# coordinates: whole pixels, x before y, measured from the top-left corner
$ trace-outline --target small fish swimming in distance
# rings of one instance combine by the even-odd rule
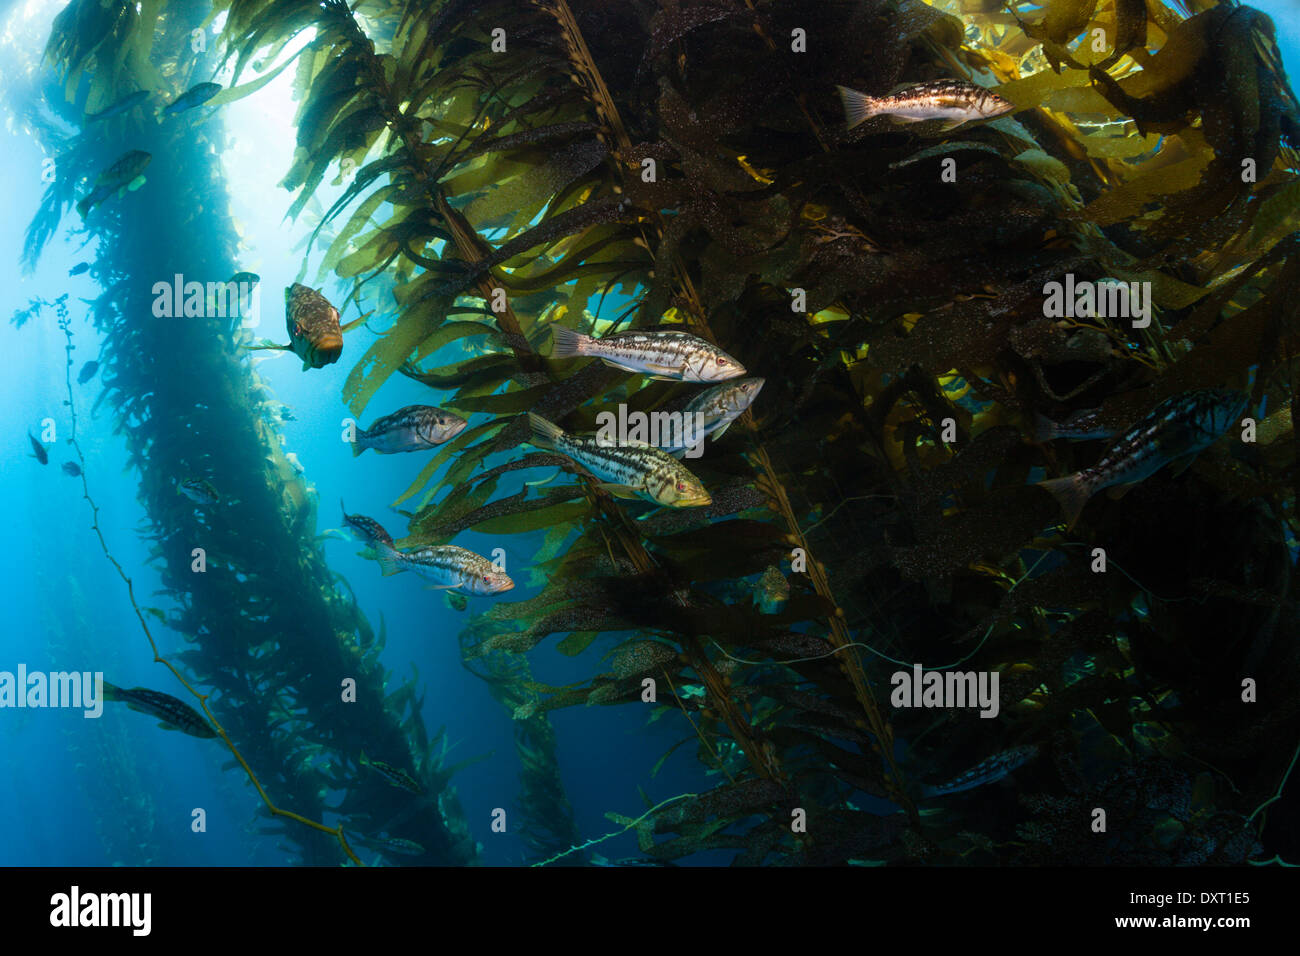
[[[1012,748],[994,755],[990,757],[946,783],[935,786],[924,785],[921,790],[923,797],[936,797],[969,790],[1002,779],[1038,755],[1039,747],[1031,744]]]
[[[422,856],[426,851],[424,847],[414,841],[403,838],[371,838],[348,833],[349,841],[374,850],[385,851],[407,856]]]
[[[319,291],[295,283],[285,289],[286,313],[286,326],[291,342],[286,345],[278,345],[267,342],[254,346],[245,346],[249,350],[267,349],[292,351],[303,360],[303,370],[323,367],[338,361],[343,347],[343,333],[363,321],[364,316],[341,328],[339,313]]]
[[[359,534],[366,545],[372,547],[383,544],[393,548],[393,540],[387,531],[374,519],[361,515],[351,515],[346,512],[346,508],[341,499],[340,504],[343,511],[343,522]]]
[[[658,330],[631,330],[596,338],[579,333],[564,326],[554,325],[552,329],[553,345],[551,357],[557,359],[585,356],[595,357],[614,367],[664,380],[699,382],[718,382],[742,376],[746,371],[743,365],[718,347],[685,332]]]
[[[82,471],[79,465],[74,462],[69,461],[63,463],[61,467],[64,473],[72,477],[77,477],[81,475]]]
[[[139,687],[128,689],[119,688],[105,681],[103,685],[104,700],[126,703],[129,709],[158,718],[163,729],[180,731],[199,738],[213,738],[218,736],[203,716],[187,704],[167,694]]]
[[[29,431],[28,435],[33,451],[32,457],[36,458],[43,465],[48,463],[48,454],[45,448]]]
[[[467,425],[467,421],[454,413],[432,406],[411,404],[375,421],[369,429],[359,431],[352,445],[353,456],[358,456],[369,447],[382,454],[421,451],[445,442],[461,432]]]
[[[220,496],[215,487],[205,479],[189,478],[177,484],[177,493],[183,495],[198,504],[212,505],[220,502]]]
[[[472,595],[489,595],[503,592],[514,588],[514,582],[506,573],[498,569],[490,560],[467,549],[452,545],[430,546],[406,552],[399,551],[390,544],[381,541],[374,544],[382,573],[387,576],[410,570],[431,583],[429,587],[439,590],[449,590]]]
[[[76,276],[81,275],[89,271],[91,265],[87,262],[80,262],[69,270],[69,276]]]
[[[151,92],[147,90],[137,90],[124,96],[106,108],[94,114],[87,114],[85,118],[87,122],[94,122],[109,118],[126,112],[135,106],[145,101],[151,96]]]
[[[722,437],[732,423],[749,408],[763,386],[765,379],[757,377],[748,377],[724,383],[702,391],[681,409],[687,423],[694,423],[696,414],[703,414],[703,434],[689,436],[696,442],[708,437],[715,441]],[[670,454],[679,457],[683,455],[689,446],[685,442],[685,436],[673,431],[672,438],[680,440],[660,445],[661,449]]]
[[[200,106],[222,91],[223,87],[211,81],[197,84],[181,94],[173,101],[164,108],[163,112],[168,115],[173,115]]]
[[[1037,483],[1059,500],[1067,519],[1067,527],[1072,527],[1089,499],[1101,489],[1119,486],[1117,497],[1170,462],[1177,462],[1179,472],[1189,466],[1197,455],[1212,444],[1239,420],[1246,406],[1247,396],[1233,389],[1212,388],[1195,390],[1168,398],[1121,435],[1095,464],[1074,474]]]
[[[425,790],[411,775],[404,771],[382,761],[368,759],[363,750],[360,757],[360,762],[363,766],[367,766],[381,775],[393,786],[417,794],[422,794]]]
[[[84,364],[78,375],[77,380],[79,384],[84,384],[90,380],[96,373],[98,369],[98,362],[94,360],[90,360]]]
[[[886,114],[894,123],[909,123],[943,119],[942,130],[949,130],[971,121],[991,119],[1013,111],[1014,105],[991,91],[963,80],[943,79],[919,84],[882,97],[873,97],[843,86],[838,87],[845,112],[848,129],[852,129],[871,117]]]
[[[570,435],[538,414],[529,413],[533,444],[540,448],[554,451],[576,462],[597,478],[602,489],[619,497],[632,498],[638,497],[669,507],[698,507],[712,504],[711,497],[700,481],[679,461],[663,451],[643,442],[603,443],[594,436]]]
[[[77,211],[83,218],[97,206],[115,194],[121,195],[139,188],[146,182],[143,171],[151,161],[152,157],[150,153],[139,150],[132,150],[122,156],[109,167],[101,172],[97,178],[90,194],[78,201],[76,205]]]

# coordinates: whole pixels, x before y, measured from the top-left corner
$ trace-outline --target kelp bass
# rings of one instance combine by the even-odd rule
[[[285,290],[286,312],[286,326],[291,342],[286,345],[278,345],[267,342],[246,348],[253,350],[266,349],[292,351],[303,359],[303,370],[323,367],[338,361],[343,347],[343,333],[364,320],[365,316],[341,328],[339,313],[319,291],[295,283]]]

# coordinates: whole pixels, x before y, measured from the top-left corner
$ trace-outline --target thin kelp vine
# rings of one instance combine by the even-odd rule
[[[338,863],[352,857],[342,833],[399,838],[419,847],[418,861],[449,864],[471,863],[475,856],[443,764],[439,739],[430,740],[419,717],[420,699],[412,683],[390,691],[379,658],[385,638],[370,627],[342,582],[327,569],[315,534],[316,496],[281,448],[269,392],[242,358],[240,316],[158,316],[154,283],[179,275],[221,282],[237,270],[237,238],[227,211],[213,206],[225,189],[215,162],[226,136],[216,120],[169,119],[139,108],[113,117],[72,138],[47,137],[58,173],[28,234],[28,260],[34,262],[77,192],[77,185],[132,149],[149,153],[148,184],[125,201],[88,212],[85,226],[100,250],[90,272],[105,290],[91,308],[91,319],[106,339],[101,358],[104,393],[137,470],[169,609],[138,608],[147,634],[152,615],[186,638],[190,649],[167,656],[236,752],[285,835],[307,863]],[[70,125],[142,88],[169,98],[211,76],[216,60],[193,42],[212,10],[206,3],[75,3],[60,13],[46,52],[58,79],[44,91],[48,106]],[[399,792],[359,764],[362,752],[411,771],[425,789],[422,797]],[[211,481],[223,497],[220,512],[197,506],[176,492],[178,483],[195,477]],[[344,677],[356,680],[356,702],[344,704],[338,691]]]
[[[273,817],[283,817],[324,833],[332,834],[338,841],[343,852],[357,865],[361,862],[349,846],[341,826],[330,827],[277,806],[272,800],[244,757],[213,713],[208,704],[209,695],[198,690],[160,651],[143,609],[136,600],[134,584],[108,546],[99,522],[100,509],[90,491],[86,457],[77,436],[77,420],[72,381],[73,354],[75,347],[71,330],[71,320],[65,304],[61,301],[57,308],[58,326],[65,336],[67,357],[64,372],[69,422],[69,441],[77,458],[83,500],[88,504],[91,514],[91,526],[103,554],[125,587],[128,600],[152,652],[154,662],[162,664],[170,673],[195,699],[212,728],[230,751]]]
[[[1294,676],[1295,438],[1290,422],[1297,296],[1295,106],[1264,16],[1239,5],[1079,0],[1005,6],[956,1],[448,3],[230,3],[227,31],[243,65],[312,24],[316,36],[300,63],[299,160],[286,179],[298,211],[334,165],[356,172],[323,221],[347,218],[323,253],[322,270],[394,292],[390,328],[353,369],[344,396],[358,415],[395,370],[429,386],[451,410],[493,416],[450,441],[413,480],[408,544],[446,543],[466,529],[488,535],[545,533],[531,563],[542,593],[474,617],[461,639],[469,662],[527,652],[555,633],[562,653],[581,654],[606,634],[632,632],[603,673],[564,689],[523,680],[516,715],[524,721],[559,706],[640,702],[648,679],[698,740],[700,761],[728,782],[636,820],[643,853],[663,859],[726,848],[741,862],[1124,860],[1134,862],[1247,859],[1265,834],[1253,812],[1288,767],[1297,731],[1297,697],[1279,692],[1243,707],[1241,680]],[[524,447],[530,410],[579,433],[595,431],[598,411],[678,409],[691,388],[546,358],[549,325],[598,334],[627,326],[679,328],[721,344],[767,382],[754,412],[691,467],[713,494],[707,509],[648,513],[585,481],[500,490],[526,467],[568,468],[565,458]],[[1180,476],[1161,474],[1067,530],[1052,499],[1030,483],[1095,461],[1090,446],[1036,441],[1036,422],[1098,407],[1101,424],[1120,430],[1172,395],[1221,384],[1250,390],[1249,415],[1265,416],[1258,440],[1223,443]],[[882,92],[947,75],[996,85],[1016,114],[952,132],[869,123],[845,132],[834,87]],[[889,661],[975,669],[1001,677],[1001,717],[884,707]],[[1149,323],[1048,313],[1049,282],[1145,284],[1154,299]],[[1025,754],[1020,797],[992,787],[919,814],[927,789],[998,753]],[[1110,807],[1112,837],[1101,841],[1077,824],[1095,806]],[[791,832],[791,810],[807,812],[807,831]]]

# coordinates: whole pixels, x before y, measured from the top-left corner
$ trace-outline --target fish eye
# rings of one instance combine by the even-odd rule
[[[723,358],[717,358],[717,364],[720,368],[728,365],[727,359]]]
[[[685,493],[688,489],[687,484],[683,481],[679,481],[676,485],[677,491]]]

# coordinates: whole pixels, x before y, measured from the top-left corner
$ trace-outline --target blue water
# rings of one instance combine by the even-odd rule
[[[269,822],[241,771],[220,769],[229,757],[219,742],[162,732],[144,715],[109,707],[98,721],[72,710],[0,711],[0,739],[7,771],[0,779],[0,864],[114,865],[146,862],[142,854],[109,853],[100,832],[124,829],[124,819],[148,807],[159,852],[149,863],[194,865],[277,864],[295,860],[256,830]],[[22,328],[1,327],[6,375],[0,378],[0,407],[10,451],[0,462],[6,504],[3,556],[6,604],[0,670],[96,670],[123,686],[141,685],[186,696],[152,656],[118,577],[99,549],[79,482],[59,470],[72,454],[60,440],[44,468],[27,456],[26,432],[50,417],[65,438],[64,337],[48,314]],[[489,752],[491,757],[457,774],[453,782],[485,864],[522,863],[525,849],[514,832],[492,833],[491,814],[498,806],[517,816],[518,772],[510,719],[481,682],[462,668],[454,636],[467,620],[409,575],[384,580],[351,540],[332,538],[324,545],[331,567],[347,578],[371,624],[387,623],[386,663],[398,685],[418,666],[425,698],[423,718],[431,732],[446,724],[453,762]],[[677,714],[647,725],[645,711],[631,706],[553,711],[561,766],[579,831],[588,838],[616,829],[606,812],[636,816],[646,808],[639,787],[654,801],[718,784],[704,776],[691,743],[679,748],[653,780],[647,770],[669,748],[693,732]],[[283,426],[285,449],[295,453],[320,497],[318,532],[339,526],[337,502],[400,529],[404,521],[387,509],[419,473],[424,455],[354,458],[339,436],[347,412],[339,388],[370,333],[351,335],[341,364],[304,374],[295,358],[285,355],[258,362],[257,372],[297,417]],[[261,274],[264,289],[278,290],[296,279],[303,259],[293,248],[305,229],[280,220],[288,193],[265,193],[266,170],[285,170],[293,142],[282,134],[289,72],[262,95],[230,106],[225,119],[237,136],[227,160],[234,215],[242,225],[246,246],[240,267]],[[0,178],[6,185],[0,251],[0,318],[37,296],[69,294],[74,320],[74,374],[100,347],[82,301],[99,293],[89,276],[68,277],[71,266],[94,255],[82,247],[71,215],[30,276],[18,270],[23,227],[34,216],[42,189],[39,144],[5,130]],[[92,416],[99,378],[73,387],[90,488],[100,508],[99,528],[146,605],[161,585],[138,531],[146,518],[107,404]],[[1260,0],[1255,5],[1273,16],[1289,72],[1300,76],[1300,4],[1295,0]],[[554,637],[531,657],[536,680],[559,685],[593,673],[594,652],[570,659],[550,651]],[[480,541],[468,533],[456,543],[486,551],[504,545],[512,575],[522,584],[510,597],[525,598],[526,563],[536,539]],[[371,402],[362,422],[401,405],[429,400],[427,389],[396,375]],[[12,5],[39,11],[23,28],[28,50],[39,49],[57,5]],[[282,314],[268,295],[258,335],[282,336]],[[596,848],[610,859],[635,855],[635,839],[629,833]],[[155,628],[163,655],[185,648],[178,634]],[[207,832],[191,832],[191,812],[206,810]],[[183,371],[186,356],[168,356]]]

